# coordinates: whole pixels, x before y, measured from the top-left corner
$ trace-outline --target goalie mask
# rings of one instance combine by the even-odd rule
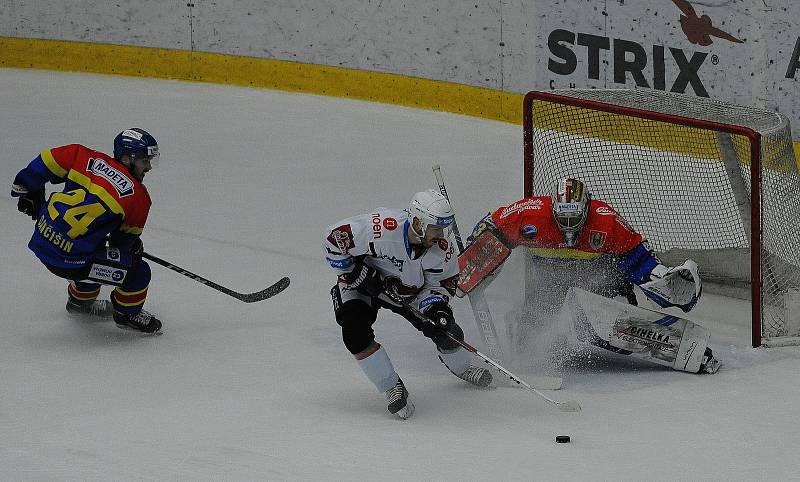
[[[587,219],[591,198],[582,181],[572,178],[559,179],[552,195],[552,209],[555,222],[564,235],[567,247],[574,247],[576,239]]]
[[[450,204],[447,199],[439,192],[433,189],[416,193],[410,203],[408,210],[407,210],[412,232],[422,240],[430,240],[448,237],[450,227],[454,221],[454,213]],[[414,226],[414,218],[418,218],[419,232]]]

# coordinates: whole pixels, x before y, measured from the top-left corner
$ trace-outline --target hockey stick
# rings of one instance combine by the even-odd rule
[[[239,293],[216,283],[148,253],[144,252],[142,257],[181,274],[198,282],[246,303],[258,302],[272,297],[278,294],[287,288],[290,283],[290,278],[284,277],[272,285],[260,291],[247,294]]]
[[[533,392],[552,405],[565,412],[576,412],[581,410],[580,404],[574,400],[568,400],[558,401],[550,398],[490,358],[465,341],[459,339],[447,331],[442,332],[454,342],[482,359],[504,374],[511,380]],[[394,306],[398,306],[408,311],[422,323],[429,323],[428,318],[415,307],[403,301],[394,299],[385,293],[381,293],[378,298]]]
[[[450,339],[457,343],[465,349],[473,353],[504,374],[511,380],[536,394],[552,405],[556,406],[559,410],[567,412],[576,412],[581,410],[580,404],[574,400],[564,400],[558,401],[548,397],[525,381],[473,347],[465,341],[460,340],[448,332],[444,332]]]
[[[483,340],[490,354],[499,362],[503,362],[504,357],[499,342],[496,329],[493,320],[488,304],[484,295],[484,289],[479,289],[467,295],[479,330],[483,337]],[[439,164],[432,166],[441,194],[450,202],[446,188]],[[459,255],[464,252],[464,245],[458,229],[457,223],[454,218],[453,225],[453,230],[459,249]]]
[[[440,166],[438,164],[431,167],[436,178],[441,193],[448,201],[452,207],[442,175]],[[455,235],[460,254],[464,251],[464,247],[463,242],[456,222],[454,218],[453,224],[452,222],[454,235]]]

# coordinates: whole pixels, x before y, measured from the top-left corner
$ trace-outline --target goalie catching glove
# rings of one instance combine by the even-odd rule
[[[670,268],[661,264],[655,266],[650,275],[650,281],[639,285],[646,295],[662,307],[676,306],[685,312],[690,311],[694,306],[702,294],[702,285],[696,262],[692,260],[687,260],[679,266]]]

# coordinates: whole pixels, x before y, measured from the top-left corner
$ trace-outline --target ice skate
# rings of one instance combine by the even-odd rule
[[[145,310],[142,310],[135,315],[119,313],[118,311],[114,311],[113,316],[115,322],[119,328],[127,330],[139,331],[139,332],[151,334],[156,334],[160,332],[162,325],[161,321]]]
[[[90,300],[84,301],[78,300],[70,296],[66,304],[66,311],[72,315],[87,315],[100,318],[111,318],[113,315],[113,307],[111,302],[107,300]]]
[[[720,361],[713,356],[711,348],[707,347],[704,354],[703,361],[701,364],[699,373],[707,373],[712,374],[716,373],[719,369],[721,365]]]
[[[388,404],[388,408],[389,412],[404,420],[409,418],[414,413],[414,406],[409,397],[409,394],[401,379],[398,378],[398,380],[394,387],[384,393]]]
[[[469,366],[465,372],[457,376],[471,384],[483,388],[488,387],[492,381],[492,374],[488,369],[475,366]]]

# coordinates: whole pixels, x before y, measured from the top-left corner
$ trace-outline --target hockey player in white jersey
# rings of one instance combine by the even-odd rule
[[[456,290],[459,273],[457,254],[450,227],[455,216],[447,199],[435,190],[416,193],[406,210],[378,208],[369,213],[344,219],[326,228],[322,237],[327,261],[339,277],[331,292],[336,321],[341,326],[343,342],[367,377],[386,398],[389,411],[403,419],[412,415],[414,406],[384,347],[376,341],[372,327],[380,308],[386,308],[404,317],[435,343],[440,359],[454,375],[476,386],[487,387],[492,381],[491,372],[473,365],[473,356],[448,337],[446,332],[463,341],[463,331],[455,321],[449,303]],[[419,320],[403,304],[415,307],[431,319]],[[433,320],[447,320],[444,326]],[[397,301],[391,304],[386,298]]]

